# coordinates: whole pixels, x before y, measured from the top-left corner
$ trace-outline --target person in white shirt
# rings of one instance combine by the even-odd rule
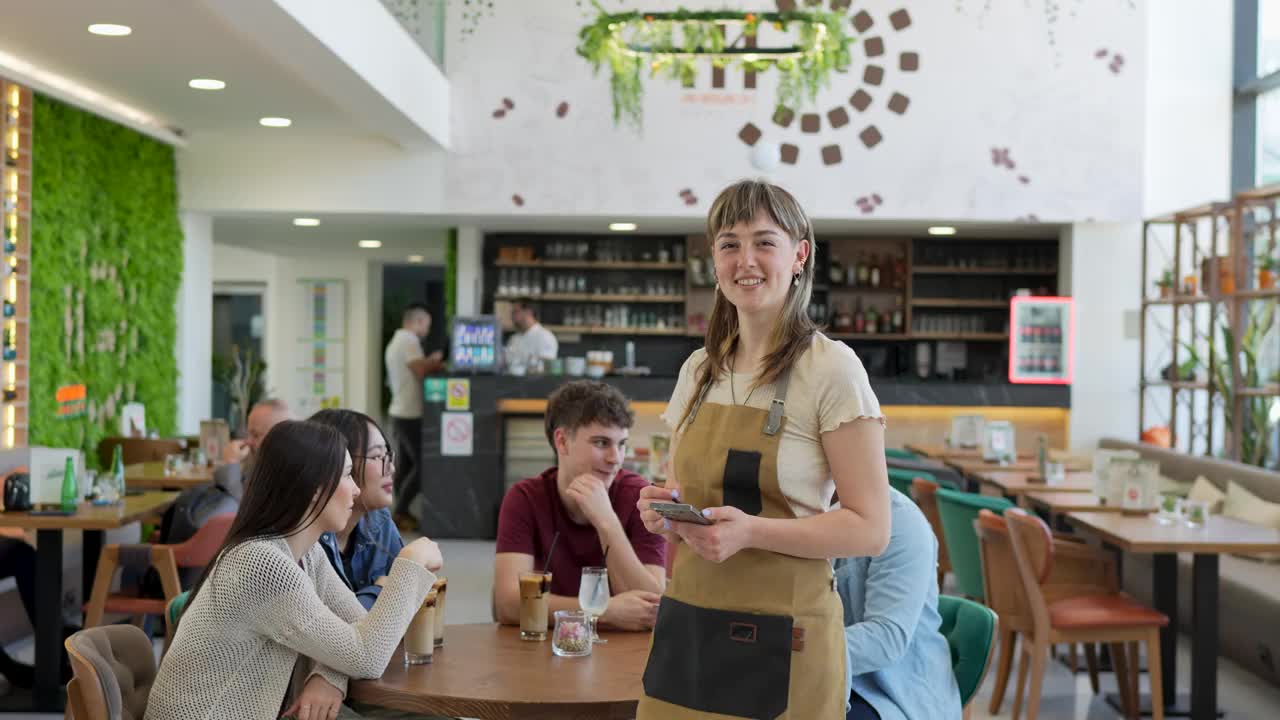
[[[518,332],[509,339],[506,350],[508,365],[517,364],[527,366],[535,360],[547,361],[556,358],[558,351],[558,343],[553,333],[539,323],[531,305],[525,302],[515,302],[512,311],[512,320]]]
[[[409,512],[410,504],[419,492],[420,449],[422,429],[423,397],[422,382],[426,375],[439,371],[443,366],[443,356],[440,350],[425,356],[420,342],[429,332],[432,318],[426,307],[420,304],[412,304],[405,309],[402,316],[402,327],[395,332],[384,352],[387,383],[390,388],[392,396],[388,412],[391,422],[397,459],[394,486],[396,498],[393,517],[400,530],[417,530],[418,522]]]

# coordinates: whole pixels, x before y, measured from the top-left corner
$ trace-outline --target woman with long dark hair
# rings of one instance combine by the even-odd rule
[[[643,488],[638,505],[647,528],[677,542],[672,579],[660,606],[637,718],[672,720],[733,716],[825,720],[844,717],[847,689],[842,603],[833,586],[832,558],[880,555],[890,537],[889,488],[883,446],[883,416],[864,367],[851,348],[820,333],[807,314],[814,277],[815,241],[811,222],[792,194],[769,182],[745,180],[725,188],[710,206],[706,234],[718,284],[704,347],[686,360],[664,417],[675,433],[667,486]],[[650,507],[652,501],[674,501],[695,505],[712,524],[668,521]],[[835,490],[842,504],[831,506]]]
[[[379,425],[366,414],[346,409],[325,409],[314,414],[308,421],[332,427],[342,435],[353,463],[353,477],[360,492],[345,527],[335,532],[325,532],[319,541],[334,569],[355,594],[357,599],[366,609],[371,608],[379,595],[396,555],[404,544],[389,509],[394,501],[394,453]]]
[[[194,587],[172,644],[163,660],[151,692],[145,720],[188,720],[196,718],[274,718],[286,710],[304,720],[325,720],[336,716],[348,677],[371,678],[380,676],[443,563],[436,544],[423,538],[402,548],[393,564],[380,597],[367,613],[331,566],[317,542],[321,534],[345,528],[358,494],[344,438],[333,428],[310,422],[286,421],[275,426],[264,438],[238,513],[222,547]],[[302,684],[327,683],[338,690],[337,700],[317,707],[297,702]]]

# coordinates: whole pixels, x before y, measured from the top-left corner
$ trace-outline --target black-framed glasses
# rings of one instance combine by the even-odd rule
[[[388,464],[394,464],[395,453],[391,448],[386,449],[384,454],[380,455],[353,456],[353,458],[363,459],[367,461],[377,462],[381,463],[384,467]]]

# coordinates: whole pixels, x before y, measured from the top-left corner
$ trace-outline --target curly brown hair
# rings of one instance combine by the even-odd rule
[[[567,383],[554,391],[548,399],[545,417],[545,433],[551,448],[555,451],[554,433],[557,428],[562,428],[571,434],[580,428],[593,423],[630,429],[634,422],[634,416],[630,408],[629,400],[616,388],[604,382],[588,380],[580,380]]]

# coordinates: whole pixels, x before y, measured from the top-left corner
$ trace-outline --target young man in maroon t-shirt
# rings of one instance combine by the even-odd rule
[[[665,539],[645,529],[636,506],[640,490],[648,484],[643,477],[621,469],[633,416],[627,398],[611,385],[593,381],[573,381],[559,388],[549,397],[545,419],[546,435],[557,457],[557,466],[511,487],[504,498],[499,517],[494,582],[494,610],[499,622],[518,625],[520,600],[517,576],[522,572],[541,568],[546,561],[552,576],[549,610],[580,609],[577,596],[583,567],[607,566],[613,596],[599,622],[620,630],[648,630],[654,626],[660,594],[665,590]],[[559,538],[549,559],[547,553],[558,532]]]

